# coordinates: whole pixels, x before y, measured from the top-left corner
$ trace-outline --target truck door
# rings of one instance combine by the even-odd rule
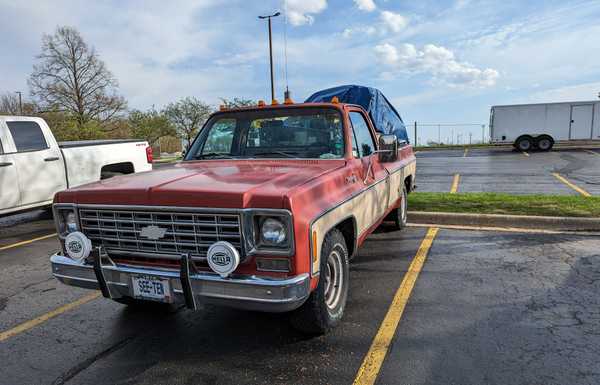
[[[591,139],[592,137],[593,109],[593,105],[589,104],[585,105],[572,105],[571,108],[570,139],[572,140],[583,139]]]
[[[46,138],[38,122],[31,120],[15,120],[6,122],[17,152],[12,154],[17,169],[20,193],[20,202],[22,206],[51,201],[55,193],[66,187],[65,171],[60,150],[52,137]]]
[[[20,195],[17,177],[16,165],[15,164],[12,155],[5,153],[5,147],[8,151],[6,136],[3,137],[3,132],[4,128],[0,121],[0,214],[5,210],[14,208],[19,205]]]
[[[349,114],[353,132],[353,153],[355,158],[354,162],[355,174],[359,176],[359,183],[363,185],[364,191],[356,198],[360,199],[356,206],[361,217],[356,219],[359,232],[366,230],[384,215],[388,207],[389,184],[388,177],[388,173],[379,161],[375,143],[374,135],[367,122],[366,118],[360,110],[355,111],[351,110]]]

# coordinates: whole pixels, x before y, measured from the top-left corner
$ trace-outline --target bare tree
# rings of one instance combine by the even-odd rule
[[[36,57],[39,62],[34,65],[33,72],[29,79],[31,94],[47,109],[64,111],[73,115],[79,127],[83,127],[88,120],[108,121],[126,108],[126,102],[123,97],[116,93],[118,85],[117,81],[93,48],[88,47],[76,29],[69,27],[58,27],[54,35],[44,35],[42,41],[42,53]]]
[[[6,92],[0,95],[0,114],[17,115],[21,115],[21,107],[19,104],[19,98],[16,93]],[[22,100],[22,113],[25,115],[33,115],[37,113],[38,109],[35,103],[27,100]]]
[[[198,131],[213,111],[213,108],[209,105],[193,97],[187,97],[174,103],[170,103],[164,110],[163,112],[175,127],[179,137],[186,141],[186,146],[188,146],[196,135]]]
[[[227,109],[243,107],[256,106],[257,102],[251,99],[247,99],[234,97],[233,99],[221,98],[222,104]]]

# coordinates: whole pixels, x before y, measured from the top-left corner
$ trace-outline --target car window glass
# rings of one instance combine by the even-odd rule
[[[2,146],[2,142],[0,139],[0,154],[4,154],[3,145]]]
[[[375,151],[375,145],[369,127],[362,114],[358,112],[350,112],[350,118],[352,125],[354,133],[354,139],[356,140],[356,144],[353,144],[353,152],[355,152],[355,147],[358,147],[357,150],[359,156],[362,157],[370,155]]]
[[[229,154],[231,153],[232,144],[236,127],[236,119],[220,119],[214,123],[209,133],[203,148],[202,154],[216,153]]]
[[[15,121],[11,122],[6,122],[18,152],[33,151],[47,149],[48,147],[42,131],[40,127],[36,122],[30,121]]]

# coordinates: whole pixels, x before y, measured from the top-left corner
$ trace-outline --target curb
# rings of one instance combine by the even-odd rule
[[[422,224],[455,225],[487,227],[502,227],[513,228],[542,229],[546,230],[583,232],[586,231],[600,231],[600,218],[557,217],[509,215],[487,214],[454,213],[440,212],[422,212],[408,211],[408,221],[412,223]]]

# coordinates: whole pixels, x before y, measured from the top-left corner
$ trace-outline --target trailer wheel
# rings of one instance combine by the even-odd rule
[[[536,147],[541,151],[549,151],[553,148],[554,141],[550,136],[544,135],[537,138],[536,139]]]
[[[527,135],[519,137],[516,141],[514,145],[518,150],[523,151],[530,151],[533,146],[534,142],[532,137]]]

